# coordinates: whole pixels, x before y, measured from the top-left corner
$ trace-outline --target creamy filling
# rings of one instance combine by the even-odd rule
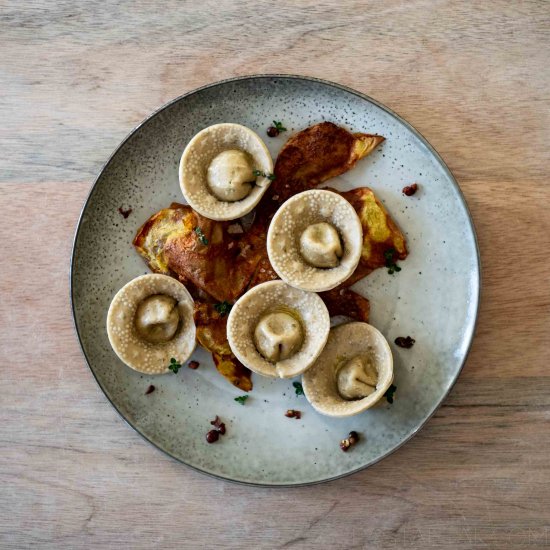
[[[338,392],[343,399],[350,400],[361,399],[371,394],[375,391],[378,380],[378,372],[371,358],[362,356],[357,356],[345,362],[340,368],[337,373],[337,384]]]
[[[154,344],[168,342],[176,335],[180,321],[180,315],[178,307],[178,302],[170,296],[162,294],[150,296],[141,301],[137,308],[135,316],[135,326],[138,334],[146,342]]]
[[[266,359],[273,362],[281,361],[289,358],[299,351],[304,341],[304,336],[301,322],[293,312],[281,311],[273,311],[262,316],[255,328],[254,333],[254,343],[259,353]]]
[[[256,178],[253,172],[252,160],[249,154],[240,150],[227,150],[218,154],[212,161],[207,170],[207,183],[213,195],[220,200],[228,202],[234,202],[244,199],[250,192],[255,182]]]
[[[321,268],[330,268],[337,267],[343,254],[343,248],[340,236],[334,226],[324,222],[309,225],[302,233],[300,237],[300,252],[303,258],[306,262],[314,267]]]

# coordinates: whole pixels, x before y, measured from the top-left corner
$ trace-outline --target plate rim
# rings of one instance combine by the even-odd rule
[[[81,352],[92,375],[102,393],[124,422],[153,447],[175,461],[195,471],[213,478],[245,486],[268,488],[296,488],[331,482],[355,474],[372,466],[394,453],[414,437],[419,431],[423,429],[448,397],[463,369],[469,356],[478,324],[482,285],[482,276],[480,250],[474,222],[464,195],[455,177],[439,153],[415,127],[391,109],[368,95],[347,86],[331,81],[315,77],[282,73],[261,73],[227,78],[195,88],[174,98],[155,110],[134,127],[130,131],[112,152],[99,170],[86,197],[79,214],[72,242],[69,275],[69,294],[73,327],[76,334]],[[207,471],[186,462],[154,442],[125,416],[109,396],[94,371],[84,348],[75,313],[74,278],[76,256],[75,251],[84,216],[98,183],[107,167],[133,135],[155,117],[174,104],[201,91],[234,82],[248,80],[277,79],[299,80],[321,84],[349,93],[375,105],[409,129],[420,141],[437,161],[454,187],[466,215],[469,228],[474,240],[477,275],[475,317],[467,338],[467,345],[464,357],[448,389],[422,422],[397,445],[382,455],[353,470],[324,479],[295,483],[271,483],[242,480]]]

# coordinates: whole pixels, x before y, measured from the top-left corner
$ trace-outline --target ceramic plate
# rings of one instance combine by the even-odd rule
[[[272,486],[309,484],[334,479],[365,468],[391,453],[418,431],[446,397],[464,363],[473,337],[479,298],[480,266],[474,229],[463,196],[448,168],[427,141],[411,126],[381,104],[360,93],[332,83],[303,77],[273,75],[238,78],[213,84],[183,95],[155,112],[125,139],[102,169],[85,204],[75,237],[72,261],[71,288],[75,324],[85,357],[103,392],[126,421],[148,441],[172,457],[200,471],[233,481]],[[110,299],[126,282],[149,271],[130,243],[137,229],[151,214],[175,201],[183,202],[178,182],[178,165],[183,149],[194,134],[208,125],[230,121],[248,126],[263,136],[274,158],[291,133],[327,119],[351,130],[385,135],[386,141],[351,171],[329,182],[331,187],[346,189],[368,185],[380,197],[407,237],[410,254],[397,275],[380,268],[354,287],[371,300],[371,321],[390,341],[395,361],[396,401],[352,418],[335,419],[317,415],[303,396],[297,396],[290,380],[274,380],[253,376],[254,388],[244,407],[233,400],[242,393],[218,374],[208,353],[198,347],[193,358],[200,362],[199,370],[181,369],[179,373],[152,377],[135,372],[120,362],[109,345],[105,325]],[[227,424],[227,433],[217,444],[208,444],[204,438],[216,414]],[[362,434],[361,442],[346,454],[339,449],[339,442],[352,429]],[[274,119],[282,121],[289,131],[276,138],[268,138],[265,131]],[[413,336],[417,344],[409,351],[393,345],[396,336]],[[400,190],[414,181],[420,183],[420,191],[412,197],[405,197]],[[285,418],[286,409],[302,410],[301,420]],[[126,220],[117,209],[133,208]],[[149,384],[156,385],[155,393],[144,395]]]

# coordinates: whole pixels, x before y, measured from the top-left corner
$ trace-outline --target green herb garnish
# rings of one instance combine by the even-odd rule
[[[271,181],[274,181],[276,178],[277,177],[273,174],[267,173],[256,169],[254,170],[253,171],[253,175],[256,177],[261,177],[259,176],[265,177]]]
[[[384,253],[385,261],[385,265],[388,269],[388,273],[391,274],[401,271],[401,267],[400,267],[395,263],[394,258],[396,251],[394,248],[388,248]]]
[[[235,398],[234,399],[236,402],[244,406],[245,403],[249,396],[250,395],[243,395]]]
[[[168,369],[172,371],[175,374],[177,374],[179,370],[182,366],[175,358],[171,358],[170,360],[170,364],[168,367]]]
[[[298,382],[293,382],[293,387],[295,388],[295,392],[297,396],[304,395],[304,392],[302,384]]]
[[[222,317],[228,314],[232,307],[232,304],[224,300],[223,302],[218,303],[214,305],[215,310],[219,313]]]
[[[396,385],[391,384],[387,391],[385,392],[384,396],[387,399],[388,403],[392,404],[394,400],[394,395],[397,389]]]
[[[278,132],[288,131],[287,130],[283,125],[282,122],[273,120],[273,125]]]
[[[204,234],[201,228],[197,226],[197,227],[194,228],[194,231],[197,235],[200,242],[204,245],[208,245],[208,240]]]

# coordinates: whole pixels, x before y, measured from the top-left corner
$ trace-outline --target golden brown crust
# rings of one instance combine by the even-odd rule
[[[251,371],[245,367],[234,357],[229,346],[226,333],[227,315],[222,315],[216,310],[214,302],[195,301],[194,310],[194,319],[196,327],[196,337],[199,344],[212,353],[212,356],[217,369],[229,382],[244,391],[252,390]]]
[[[194,319],[197,331],[196,334],[198,343],[210,352],[222,355],[231,355],[231,350],[227,341],[226,330],[227,316],[221,316],[215,308],[213,303],[208,303],[199,301],[195,301],[194,314]]]
[[[252,372],[244,366],[232,355],[221,356],[217,354],[213,353],[212,356],[217,369],[228,381],[241,390],[248,392],[252,390],[253,386],[251,378]]]
[[[384,206],[375,195],[373,191],[367,187],[363,187],[340,193],[343,197],[350,202],[357,212],[363,227],[363,249],[360,263],[353,275],[340,286],[350,286],[376,269],[386,265],[385,253],[393,248],[394,252],[394,260],[404,260],[408,254],[405,237]]]
[[[192,215],[192,208],[177,203],[173,203],[170,207],[161,210],[153,215],[139,228],[133,241],[133,244],[138,252],[144,259],[151,270],[156,273],[171,274],[164,253],[164,245],[166,241],[170,236],[185,231],[185,225],[184,221],[188,216]]]
[[[369,300],[355,292],[347,288],[339,289],[337,288],[320,294],[327,307],[331,317],[340,315],[349,317],[355,320],[368,323],[370,311],[370,304]]]
[[[274,172],[276,177],[261,204],[269,205],[270,201],[280,204],[291,196],[314,187],[353,168],[357,161],[371,153],[377,145],[384,141],[385,137],[360,133],[352,134],[345,129],[330,122],[322,122],[297,133],[288,140],[279,154],[275,166]]]
[[[250,288],[265,282],[278,279],[279,278],[277,274],[274,270],[269,260],[267,253],[266,252],[258,264],[257,268],[250,282]]]
[[[236,223],[212,221],[200,215],[187,206],[173,204],[170,208],[164,209],[151,216],[139,230],[134,239],[134,245],[154,272],[175,275],[186,285],[190,283],[220,301],[235,301],[244,291],[248,285],[265,250],[265,236],[261,239],[259,234],[245,235]],[[235,229],[241,232],[230,233]]]

